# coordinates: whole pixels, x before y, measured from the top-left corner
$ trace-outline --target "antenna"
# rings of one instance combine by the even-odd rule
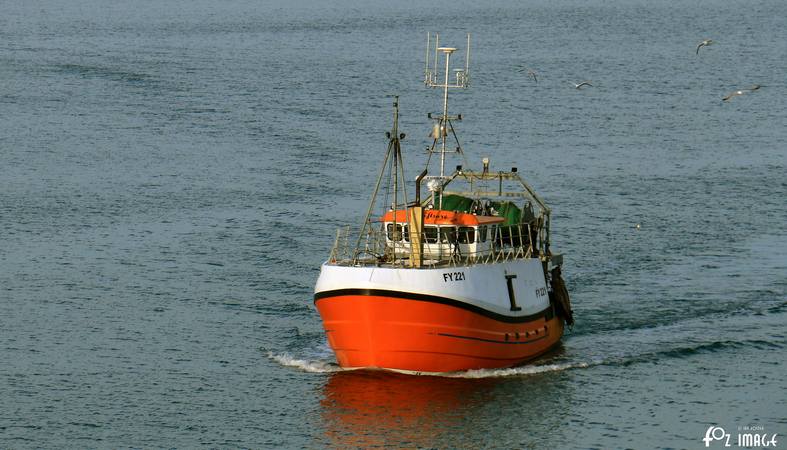
[[[437,49],[439,46],[439,34],[435,33],[435,40],[434,61],[434,69],[432,73],[432,78],[431,82],[433,83],[437,72],[438,57],[438,53]]]
[[[427,46],[424,83],[428,87],[436,88],[440,87],[457,88],[465,88],[469,87],[469,69],[470,47],[470,33],[467,34],[466,49],[464,69],[458,69],[454,70],[454,80],[446,79],[444,83],[438,82],[438,62],[440,53],[446,54],[446,68],[449,62],[448,56],[458,49],[451,47],[441,47],[438,33],[434,33],[434,57],[430,62],[430,53],[432,49],[432,32],[427,33]],[[433,66],[429,66],[433,60]]]
[[[466,51],[465,66],[465,70],[464,75],[469,83],[469,79],[467,79],[469,76],[469,66],[470,44],[470,35],[468,32],[467,37]]]
[[[448,88],[467,88],[469,84],[469,65],[470,43],[470,36],[468,32],[464,69],[454,69],[452,79],[450,68],[450,57],[458,48],[444,46],[440,46],[439,34],[435,33],[434,46],[434,57],[432,69],[429,65],[429,54],[431,50],[431,33],[427,34],[427,57],[424,81],[427,87],[436,88],[443,88],[443,111],[439,117],[433,117],[436,121],[434,127],[433,138],[441,143],[440,178],[444,178],[445,154],[454,151],[445,149],[449,129],[453,134],[453,127],[450,122],[455,119],[461,120],[461,115],[454,117],[448,115]],[[444,79],[438,82],[438,61],[440,52],[445,56]]]
[[[429,65],[430,60],[429,59],[430,50],[431,50],[430,46],[431,32],[428,32],[427,36],[426,57],[426,61],[424,75],[424,83],[427,84],[429,83],[429,78],[430,74]]]

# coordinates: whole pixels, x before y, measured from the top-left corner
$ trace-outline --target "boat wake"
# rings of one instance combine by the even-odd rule
[[[782,345],[759,341],[754,342],[715,342],[669,348],[659,351],[644,351],[625,354],[611,355],[606,358],[599,358],[582,361],[566,361],[564,356],[556,358],[564,361],[497,369],[481,369],[458,372],[435,373],[392,370],[390,372],[402,373],[415,376],[435,376],[439,377],[473,379],[518,377],[573,370],[590,368],[598,366],[625,366],[641,362],[647,362],[667,358],[683,358],[698,353],[710,351],[720,351],[728,347],[738,347],[750,344],[756,347],[768,346],[782,348]],[[292,368],[309,373],[332,373],[354,371],[361,369],[344,369],[334,362],[332,357],[297,357],[285,352],[278,354],[268,350],[267,355],[269,359],[284,367]],[[384,372],[388,370],[381,369],[377,371]]]
[[[578,358],[574,355],[564,353],[546,357],[540,363],[501,369],[482,369],[459,372],[441,373],[417,372],[392,370],[390,371],[416,376],[435,376],[439,377],[473,379],[518,377],[590,368],[598,366],[625,366],[642,362],[649,362],[663,359],[691,357],[700,353],[725,351],[730,348],[750,347],[761,350],[785,348],[784,338],[774,340],[740,339],[735,341],[723,340],[710,340],[686,343],[670,342],[660,342],[636,349],[632,348],[612,354],[599,354],[599,348],[609,349],[598,338],[589,340],[587,336],[574,342],[579,347],[570,353],[581,352],[589,358]],[[267,351],[268,358],[282,366],[310,373],[333,373],[360,370],[340,368],[326,349],[314,349],[309,356],[295,356],[287,352],[279,353]]]
[[[537,365],[531,365],[499,369],[479,369],[460,372],[440,373],[418,372],[391,370],[389,372],[403,373],[415,376],[435,376],[451,378],[479,379],[484,378],[496,378],[513,377],[568,370],[586,368],[607,363],[600,360],[588,362],[570,362],[548,363]],[[285,352],[277,353],[269,350],[265,351],[268,359],[284,367],[295,369],[307,373],[328,373],[347,372],[359,370],[354,368],[346,369],[339,366],[335,361],[332,354],[322,355],[315,355],[324,349],[314,349],[314,354],[300,356]],[[382,369],[378,372],[385,372],[389,370]]]
[[[734,351],[744,348],[760,351],[779,351],[787,347],[787,339],[783,332],[783,303],[766,311],[748,315],[738,312],[728,317],[718,317],[711,321],[706,317],[694,318],[667,325],[635,329],[613,330],[569,336],[564,345],[528,365],[499,369],[483,369],[446,373],[395,371],[412,375],[473,379],[518,377],[604,366],[620,366],[664,360],[692,358],[700,354]],[[341,368],[335,361],[333,354],[320,333],[308,333],[298,336],[288,348],[280,351],[263,350],[269,359],[282,366],[310,373],[332,373],[359,370]]]
[[[305,372],[314,373],[330,373],[344,371],[339,365],[334,362],[327,360],[322,360],[318,359],[314,360],[310,359],[303,359],[295,357],[287,353],[276,354],[268,350],[267,355],[269,359],[285,367],[295,368]]]
[[[451,378],[479,379],[482,378],[495,378],[514,377],[539,374],[543,373],[558,372],[566,370],[586,368],[604,363],[603,362],[572,362],[551,364],[523,366],[501,369],[487,369],[471,370],[464,372],[459,372],[442,375]]]

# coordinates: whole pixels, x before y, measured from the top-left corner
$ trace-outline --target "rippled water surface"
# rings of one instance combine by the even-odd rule
[[[787,388],[784,377],[787,311],[787,3],[781,1],[651,1],[417,2],[191,1],[62,1],[0,2],[0,405],[0,447],[214,447],[641,448],[700,448],[707,428],[758,425],[770,433],[787,433]],[[473,33],[472,88],[452,96],[452,109],[466,118],[457,126],[471,165],[488,155],[494,167],[517,167],[553,208],[552,242],[566,257],[565,274],[578,322],[559,350],[529,367],[432,377],[337,369],[312,302],[313,286],[337,227],[360,222],[386,143],[383,132],[391,126],[391,94],[400,94],[408,179],[420,172],[430,124],[424,113],[440,109],[440,94],[420,85],[426,31],[441,31],[442,42],[463,47],[465,31]],[[763,88],[723,103],[724,94],[756,84]],[[587,80],[594,86],[577,91],[570,83]],[[528,78],[523,66],[538,71],[538,84]],[[696,44],[708,37],[716,42],[696,52]]]

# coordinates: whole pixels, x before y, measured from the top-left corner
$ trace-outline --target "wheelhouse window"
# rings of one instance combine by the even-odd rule
[[[477,242],[477,239],[481,239],[486,240],[486,234],[487,230],[484,226],[483,234],[479,234],[479,231],[474,227],[437,226],[433,225],[426,225],[423,230],[424,232],[424,242],[430,244],[438,243],[447,244],[469,244]],[[408,238],[406,226],[404,230],[406,240]]]
[[[435,226],[430,226],[426,225],[428,226],[424,226],[424,241],[427,243],[438,243],[438,228]]]
[[[401,241],[403,233],[402,225],[397,223],[394,230],[394,224],[388,223],[386,227],[387,231],[387,238],[392,241]]]
[[[479,236],[478,239],[479,242],[486,242],[487,240],[487,226],[479,226],[478,231]]]
[[[458,243],[462,244],[475,243],[475,227],[458,227]]]
[[[456,227],[447,226],[445,227],[440,227],[440,243],[456,243]]]

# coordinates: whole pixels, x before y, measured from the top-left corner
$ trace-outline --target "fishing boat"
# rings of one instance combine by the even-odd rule
[[[426,116],[432,121],[427,166],[415,179],[413,198],[408,197],[401,143],[405,136],[399,129],[399,98],[394,101],[392,130],[386,133],[388,145],[365,218],[358,230],[347,227],[338,230],[328,260],[322,264],[313,299],[321,318],[328,342],[342,368],[377,368],[412,373],[439,373],[489,368],[502,368],[523,364],[559,345],[565,327],[574,324],[568,293],[561,277],[562,256],[550,250],[550,209],[514,167],[509,170],[491,170],[489,158],[482,158],[480,170],[471,170],[454,126],[463,116],[448,114],[448,94],[451,89],[466,89],[469,84],[469,34],[463,69],[450,70],[450,61],[457,48],[440,46],[439,35],[428,34],[424,85],[442,90],[442,112]],[[439,173],[431,174],[429,165],[434,155],[439,156]],[[462,160],[451,173],[446,170],[448,157]]]

